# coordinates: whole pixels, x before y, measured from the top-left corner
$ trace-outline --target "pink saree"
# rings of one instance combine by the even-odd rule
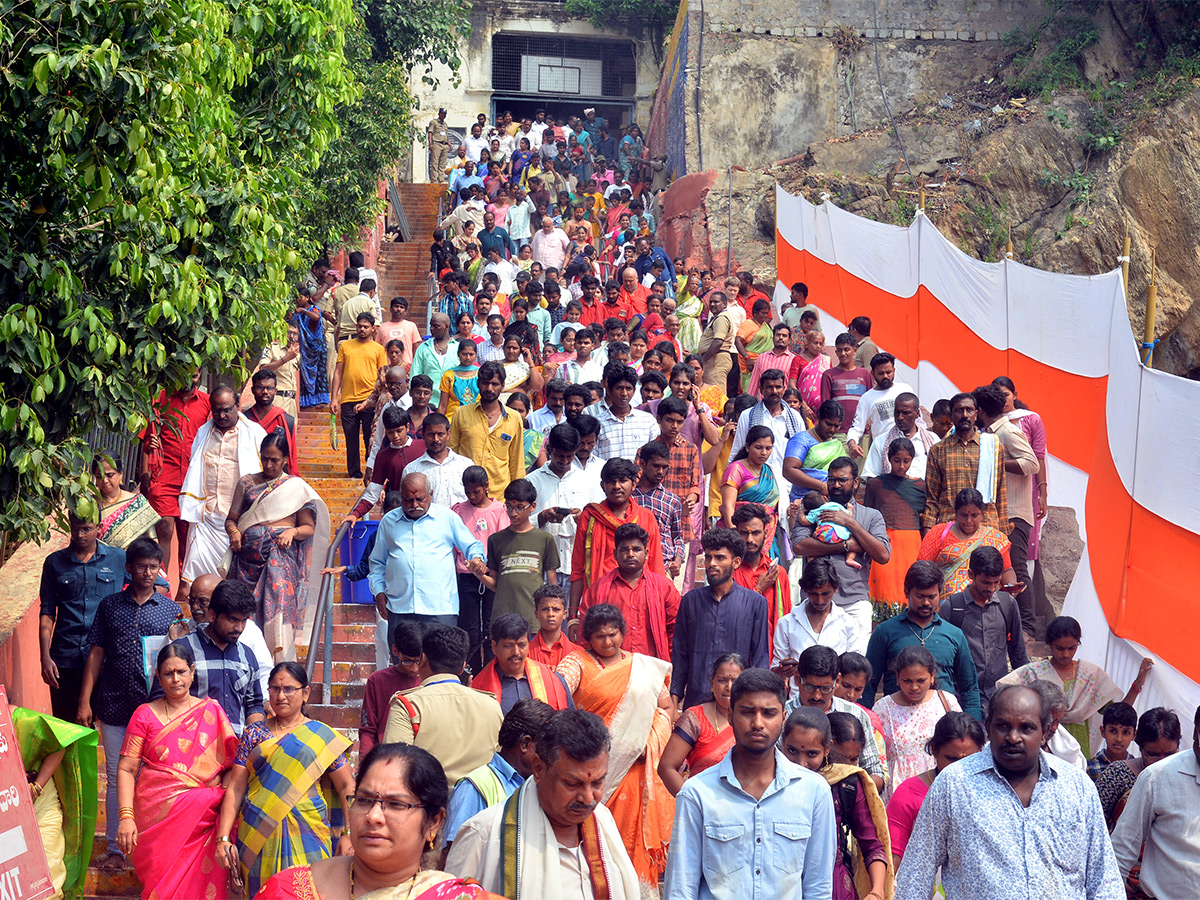
[[[218,814],[225,792],[220,776],[231,766],[239,742],[224,712],[214,700],[207,699],[177,719],[163,724],[147,703],[137,708],[130,722],[121,755],[142,760],[134,797],[135,822],[138,828],[138,844],[132,855],[135,872],[142,884],[144,898],[201,898],[221,900],[226,897],[226,872],[215,863]]]
[[[821,403],[820,394],[821,375],[832,365],[830,359],[822,353],[818,355],[803,366],[797,380],[797,386],[804,401],[815,413]]]

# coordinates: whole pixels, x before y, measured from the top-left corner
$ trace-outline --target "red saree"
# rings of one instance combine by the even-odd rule
[[[484,890],[477,882],[434,870],[418,872],[413,883],[406,882],[393,888],[386,888],[359,895],[358,900],[408,900],[411,894],[411,900],[490,900],[497,896]],[[310,866],[298,866],[283,870],[269,879],[256,896],[256,900],[323,900],[315,885]]]
[[[143,885],[143,898],[203,898],[221,900],[226,897],[226,872],[215,864],[218,815],[226,791],[220,784],[222,773],[231,767],[238,741],[224,712],[216,702],[208,698],[177,719],[164,724],[147,703],[137,708],[130,722],[121,755],[142,760],[134,797],[134,811],[139,840],[132,856],[135,872]]]

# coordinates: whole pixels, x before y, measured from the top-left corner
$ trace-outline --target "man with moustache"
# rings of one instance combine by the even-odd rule
[[[559,897],[568,900],[638,900],[641,894],[640,884],[612,814],[601,802],[608,770],[610,741],[608,732],[599,716],[579,710],[565,710],[554,713],[537,738],[532,777],[505,800],[469,819],[456,834],[445,868],[458,876],[477,879],[486,890],[505,897],[540,898]]]
[[[921,526],[923,534],[938,524],[952,521],[954,517],[954,498],[963,488],[975,488],[982,494],[984,502],[982,523],[1007,533],[1010,528],[1003,445],[995,434],[977,429],[977,405],[972,393],[958,393],[950,399],[950,412],[955,431],[929,450],[926,473],[927,502],[921,518]]]
[[[854,501],[858,485],[858,466],[850,457],[840,457],[830,463],[826,482],[829,501],[842,505],[847,511],[843,512],[831,510],[821,513],[820,522],[830,522],[846,527],[851,534],[847,540],[829,544],[814,538],[816,526],[800,516],[793,527],[790,537],[795,554],[806,559],[825,557],[831,560],[840,582],[835,602],[854,618],[860,634],[870,634],[873,608],[868,596],[869,573],[872,564],[886,565],[891,557],[890,542],[881,513]],[[852,568],[844,559],[849,552],[858,552],[861,568]]]
[[[878,625],[871,634],[865,654],[875,672],[883,673],[882,694],[890,694],[898,689],[897,676],[890,665],[904,647],[919,644],[932,654],[938,666],[938,688],[956,696],[962,709],[979,720],[983,720],[977,671],[968,641],[962,630],[937,614],[943,583],[942,567],[931,561],[917,560],[909,569],[904,578],[904,591],[908,604],[908,609]],[[860,701],[867,709],[873,706],[876,696],[876,684],[868,684]]]
[[[777,746],[784,723],[785,686],[778,674],[752,667],[738,677],[731,690],[731,722],[736,744],[720,763],[688,779],[676,798],[676,811],[665,881],[664,900],[762,900],[783,897],[799,900],[826,900],[832,895],[832,873],[836,842],[832,794],[824,778],[788,761]]]
[[[914,457],[907,476],[919,480],[925,477],[929,450],[939,441],[938,436],[926,427],[920,416],[920,402],[917,394],[907,391],[898,394],[894,401],[892,416],[893,426],[886,431],[873,437],[862,471],[863,478],[868,479],[892,472],[887,453],[892,442],[901,437],[909,439],[914,445]]]
[[[728,652],[738,652],[755,667],[767,669],[770,659],[766,601],[762,595],[735,582],[733,573],[740,566],[746,551],[745,540],[733,529],[715,528],[703,534],[702,543],[707,584],[691,590],[683,597],[676,620],[672,649],[672,671],[670,692],[680,710],[712,699],[710,677],[716,658]]]
[[[489,625],[493,658],[472,681],[471,686],[477,690],[486,691],[495,696],[505,715],[521,700],[536,699],[548,704],[556,710],[576,707],[564,678],[549,666],[529,657],[529,622],[519,613],[507,613],[494,618]]]
[[[947,897],[985,897],[994,900],[1041,897],[1063,900],[1123,900],[1126,895],[1098,796],[1085,773],[1041,750],[1045,734],[1052,724],[1052,712],[1037,691],[1027,686],[1005,686],[994,695],[986,723],[990,747],[948,766],[935,780],[921,806],[896,881],[895,900],[927,900],[933,894],[939,870]]]
[[[787,570],[771,559],[768,553],[763,552],[767,524],[770,520],[768,511],[760,504],[746,503],[735,510],[731,521],[735,529],[745,542],[746,549],[739,566],[734,571],[734,580],[740,585],[765,597],[768,605],[768,634],[774,636],[777,623],[792,610],[791,588]]]

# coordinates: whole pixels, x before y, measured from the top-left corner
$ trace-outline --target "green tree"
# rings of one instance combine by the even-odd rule
[[[246,346],[278,331],[290,298],[288,283],[314,248],[301,242],[307,180],[337,132],[337,111],[358,96],[342,47],[355,16],[349,0],[0,0],[0,212],[0,488],[0,529],[27,538],[45,535],[48,516],[91,502],[81,437],[95,424],[136,433],[145,425],[158,389],[179,386],[198,365],[234,366]]]

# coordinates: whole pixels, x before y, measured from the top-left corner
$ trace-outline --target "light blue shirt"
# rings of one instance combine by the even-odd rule
[[[824,778],[790,762],[775,748],[776,775],[759,801],[742,789],[733,770],[733,753],[728,754],[720,763],[687,780],[676,799],[676,812],[666,872],[664,900],[827,900],[832,895],[833,862],[837,851],[832,793]]]
[[[1040,772],[1028,808],[1024,807],[1011,785],[997,770],[989,748],[949,765],[933,783],[917,817],[896,879],[895,900],[927,900],[932,894],[939,866],[946,897],[975,897],[993,900],[1123,900],[1125,895],[1098,794],[1085,773],[1045,753],[1040,753]]]
[[[453,789],[448,803],[444,828],[447,843],[451,843],[462,825],[470,818],[487,808],[484,798],[476,786],[465,778],[459,780]],[[526,780],[497,752],[487,765],[498,778],[506,797],[511,796]]]
[[[551,329],[551,319],[549,311],[539,306],[539,307],[529,309],[527,313],[527,320],[535,325],[538,331],[539,337],[539,345],[536,349],[536,354],[540,355],[545,344],[550,341]]]
[[[386,593],[388,611],[399,614],[458,615],[459,605],[453,550],[457,549],[468,559],[485,557],[484,547],[471,533],[458,515],[446,506],[431,504],[427,513],[418,520],[410,520],[400,508],[384,515],[379,524],[376,541],[370,557],[369,585],[373,596]],[[420,577],[415,565],[420,558]]]
[[[543,406],[533,412],[529,417],[527,427],[548,436],[550,430],[557,425],[565,422],[565,412],[560,419],[556,419],[554,413],[550,410],[548,406]]]

